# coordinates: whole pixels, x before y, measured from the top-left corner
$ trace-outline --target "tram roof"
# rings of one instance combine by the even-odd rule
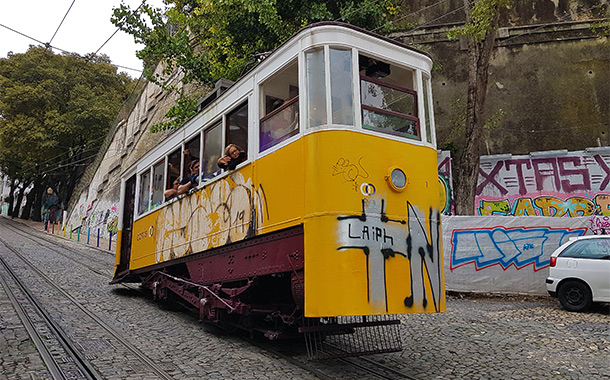
[[[333,21],[324,21],[307,25],[275,48],[263,59],[243,74],[234,82],[229,86],[223,92],[236,85],[251,74],[255,70],[277,52],[294,41],[302,37],[303,34],[313,29],[327,27],[338,27],[352,30],[397,46],[423,55],[430,59],[432,58],[428,53],[408,45],[396,40],[367,30],[350,24]],[[207,105],[197,111],[200,112],[207,108]],[[221,82],[223,79],[219,79]]]

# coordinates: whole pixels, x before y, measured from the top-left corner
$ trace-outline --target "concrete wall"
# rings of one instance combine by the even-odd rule
[[[94,235],[100,229],[102,237],[108,237],[109,232],[116,232],[120,194],[120,174],[134,163],[148,151],[169,135],[170,132],[149,133],[150,127],[163,120],[164,116],[170,107],[175,104],[176,96],[163,90],[155,84],[147,83],[129,116],[119,123],[112,136],[110,143],[105,151],[100,153],[104,156],[99,162],[98,166],[92,167],[85,177],[90,178],[79,186],[80,192],[73,195],[77,200],[71,201],[71,205],[66,223],[66,228],[76,231],[80,226],[82,234],[86,232],[89,228]],[[179,85],[180,77],[174,76],[172,83]]]
[[[601,38],[592,30],[601,16],[608,22],[608,1],[535,1],[516,0],[514,7],[503,15],[489,69],[488,93],[485,107],[486,117],[493,119],[483,137],[481,154],[526,154],[537,151],[566,149],[581,150],[590,147],[610,145],[610,57],[607,38]],[[466,103],[468,66],[464,41],[448,41],[447,32],[463,20],[463,0],[447,2],[420,1],[412,5],[413,21],[419,23],[437,18],[436,23],[427,23],[411,31],[394,34],[395,38],[423,49],[431,55],[435,64],[432,74],[432,86],[439,148],[448,149],[463,144],[463,123]],[[433,6],[425,11],[414,13],[424,5]]]

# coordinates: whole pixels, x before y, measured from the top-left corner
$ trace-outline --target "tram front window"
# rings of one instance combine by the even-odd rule
[[[408,90],[383,84],[370,78],[366,79],[361,79],[361,95],[363,118],[363,128],[398,135],[414,138],[419,138],[419,134],[417,118],[413,116],[415,114],[416,104],[415,94]]]
[[[354,125],[354,116],[352,76],[352,55],[351,50],[344,50],[329,48],[330,68],[331,94],[332,120],[333,124],[350,125]]]
[[[362,55],[359,58],[361,103],[362,107],[362,124],[365,129],[421,140],[417,110],[417,92],[413,90],[414,72],[408,69],[400,67]]]
[[[326,90],[324,49],[320,48],[306,53],[306,66],[307,88],[308,89],[307,96],[308,123],[309,128],[327,124],[326,99]]]

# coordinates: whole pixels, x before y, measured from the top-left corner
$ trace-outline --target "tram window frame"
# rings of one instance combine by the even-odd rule
[[[299,108],[299,62],[298,57],[294,57],[287,62],[280,68],[266,78],[259,85],[260,103],[259,108],[258,133],[258,152],[260,153],[269,149],[299,134],[301,130]]]
[[[218,168],[218,160],[223,154],[223,124],[222,120],[218,120],[203,130],[203,159],[200,165],[202,175],[205,180],[210,180],[216,177],[222,173],[222,170]],[[214,149],[208,149],[208,141],[212,141],[217,143],[219,148],[217,152],[209,152]],[[216,130],[219,131],[219,140],[210,135],[212,132],[216,132]],[[208,167],[210,170],[208,173]]]
[[[165,173],[166,160],[164,156],[163,158],[152,165],[151,169],[151,199],[149,209],[153,209],[160,206],[164,201],[165,179],[164,181]],[[159,175],[158,169],[161,168],[160,177],[161,178],[157,178]],[[156,185],[160,185],[157,189]]]
[[[353,49],[349,48],[342,48],[338,46],[329,46],[328,52],[330,87],[330,104],[332,124],[339,125],[354,126],[355,122],[355,115],[353,73],[354,64],[353,59]],[[344,67],[347,63],[350,67]]]
[[[307,93],[306,97],[307,127],[309,129],[320,127],[328,124],[327,105],[327,74],[325,46],[319,47],[304,52],[305,60],[305,80]]]
[[[190,170],[190,165],[193,160],[198,160],[201,168],[201,151],[202,143],[201,132],[199,132],[193,136],[183,144],[183,151],[182,149],[184,159],[183,166],[182,174],[181,178],[187,177],[191,175]],[[187,151],[189,152],[187,158]]]
[[[424,75],[423,74],[422,79],[423,100],[424,98],[423,104],[425,120],[426,136],[426,141],[431,144],[436,145],[435,136],[433,132],[434,127],[433,114],[433,106],[431,92],[432,85],[430,76]]]
[[[146,170],[140,173],[138,177],[139,188],[138,193],[138,217],[148,212],[150,210],[151,180],[151,174],[152,168],[150,165]],[[144,179],[146,176],[146,182]],[[143,185],[146,184],[146,186]],[[146,191],[146,193],[143,192]]]
[[[283,104],[268,114],[261,118],[259,125],[259,152],[262,152],[298,134],[300,130],[299,123],[299,97],[297,96],[284,102]],[[282,122],[286,119],[286,123]]]
[[[368,130],[375,131],[392,135],[399,136],[421,141],[422,139],[418,114],[418,106],[417,91],[400,86],[375,78],[364,75],[360,75],[360,96],[362,119],[362,128]],[[365,82],[371,83],[378,86],[386,87],[390,89],[410,95],[413,99],[412,106],[412,111],[414,115],[411,115],[385,108],[381,108],[374,106],[365,103],[365,99],[363,93],[365,86]],[[370,115],[397,120],[405,120],[413,123],[407,126],[413,126],[414,130],[409,129],[405,131],[390,129],[386,127],[380,127],[365,123],[367,119],[371,120]],[[404,125],[401,129],[406,127]]]
[[[182,163],[182,146],[176,148],[167,155],[167,174],[165,184],[166,189],[171,189],[175,179],[182,180],[182,173],[181,169]]]
[[[248,142],[249,112],[248,99],[224,114],[225,136],[225,142],[224,147],[234,143],[246,152],[248,152]],[[237,129],[232,132],[231,130],[232,124],[231,125],[232,120],[238,119],[232,117],[239,115],[241,112],[245,112],[245,123],[242,127],[236,122]],[[243,114],[242,114],[240,123],[243,120]]]

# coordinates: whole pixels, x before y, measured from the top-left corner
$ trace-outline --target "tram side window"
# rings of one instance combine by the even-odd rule
[[[183,177],[187,177],[191,174],[189,169],[191,162],[195,160],[199,160],[201,142],[200,141],[200,134],[198,134],[189,140],[185,143],[183,152],[184,156],[184,164],[183,162],[184,167],[182,173]]]
[[[208,179],[213,178],[221,172],[217,165],[218,160],[221,156],[223,151],[222,144],[222,131],[221,124],[220,122],[204,131],[204,145],[203,168],[203,178]]]
[[[261,87],[261,98],[265,101],[261,105],[264,116],[260,119],[259,140],[259,151],[261,152],[299,133],[298,70],[298,65],[296,59],[263,83]]]
[[[181,179],[181,173],[180,169],[181,161],[181,156],[180,147],[172,152],[168,156],[168,177],[166,181],[166,189],[172,188],[173,182]]]
[[[164,189],[164,180],[165,162],[165,158],[153,166],[152,191],[152,208],[158,207],[162,203],[164,199],[163,195]]]
[[[409,70],[390,65],[390,64],[367,57],[361,55],[359,60],[360,70],[360,86],[362,108],[363,128],[391,134],[421,140],[417,112],[417,94],[413,89],[413,72]]]
[[[430,82],[430,77],[423,77],[423,92],[425,116],[426,139],[428,143],[433,143],[432,128],[432,118],[431,105],[429,99],[431,87]]]
[[[149,210],[150,200],[150,171],[148,170],[140,175],[140,184],[139,201],[138,214],[143,214]]]
[[[235,144],[247,152],[248,150],[248,104],[246,102],[230,113],[226,117],[226,145]]]

